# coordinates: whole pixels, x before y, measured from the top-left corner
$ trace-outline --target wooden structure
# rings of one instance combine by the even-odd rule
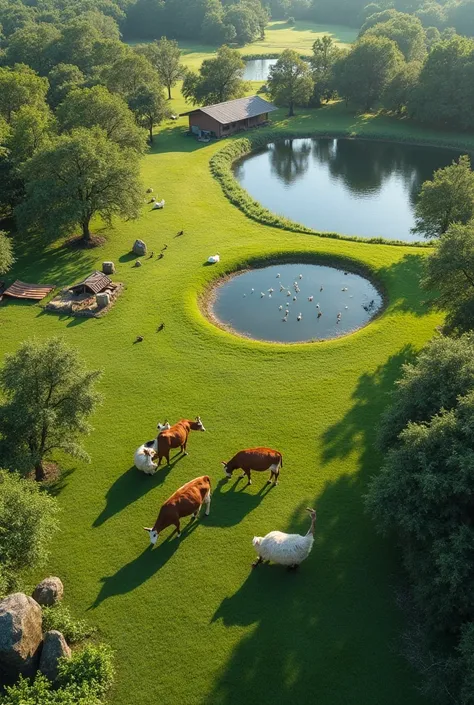
[[[190,132],[200,138],[208,136],[220,138],[237,132],[246,130],[266,124],[269,118],[269,113],[277,109],[273,104],[258,96],[250,96],[196,109],[188,112]]]
[[[111,279],[106,275],[98,271],[94,271],[92,274],[82,281],[70,287],[69,290],[75,294],[97,294],[103,291],[112,285]]]
[[[47,285],[26,283],[19,280],[17,280],[4,291],[2,295],[14,298],[21,299],[41,300],[44,298],[55,289],[55,285]]]

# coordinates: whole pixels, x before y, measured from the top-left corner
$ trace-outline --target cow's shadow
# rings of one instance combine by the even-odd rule
[[[114,596],[128,593],[134,590],[144,583],[163,567],[179,548],[181,542],[187,538],[200,524],[199,520],[191,520],[185,525],[181,524],[181,537],[177,536],[176,530],[171,531],[163,540],[159,539],[155,547],[148,543],[146,549],[137,557],[110,576],[105,576],[100,579],[102,585],[98,595],[88,610],[94,609],[105,600]],[[149,541],[144,533],[144,540]]]
[[[257,507],[273,488],[273,485],[266,484],[266,480],[262,485],[257,488],[256,486],[260,481],[260,477],[256,482],[252,480],[253,485],[248,485],[246,478],[241,480],[238,476],[228,481],[226,478],[221,479],[212,491],[211,508],[210,514],[206,519],[206,524],[211,526],[226,527],[234,526]],[[217,502],[214,501],[218,498]]]
[[[133,503],[164,482],[169,473],[181,458],[186,457],[179,453],[174,456],[169,465],[160,465],[154,475],[146,475],[145,473],[138,471],[134,465],[121,475],[117,479],[111,486],[106,494],[106,505],[97,518],[93,522],[94,527],[100,526],[113,516],[123,510],[124,508]]]

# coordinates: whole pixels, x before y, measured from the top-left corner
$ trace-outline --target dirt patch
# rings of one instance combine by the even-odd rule
[[[65,242],[66,246],[72,249],[78,249],[85,250],[92,249],[103,246],[107,241],[106,237],[97,235],[92,236],[89,240],[86,240],[81,236],[74,235]]]

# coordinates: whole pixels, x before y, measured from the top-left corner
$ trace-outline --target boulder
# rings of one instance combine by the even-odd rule
[[[39,604],[45,606],[51,606],[63,599],[64,588],[62,582],[59,577],[50,576],[41,581],[35,588],[32,595],[33,599]]]
[[[9,676],[17,678],[20,673],[27,676],[33,675],[37,668],[42,641],[42,611],[38,603],[32,598],[22,593],[14,593],[0,601],[0,668]]]
[[[110,294],[106,292],[104,292],[96,294],[96,303],[99,308],[103,308],[109,305],[110,303]]]
[[[144,256],[147,252],[147,247],[145,243],[141,240],[137,239],[134,244],[132,250],[135,255],[140,256]]]
[[[65,639],[62,633],[56,630],[53,630],[45,633],[44,638],[43,647],[40,660],[39,669],[48,679],[54,682],[58,675],[58,660],[62,657],[71,658],[71,650],[67,644]]]
[[[102,272],[107,275],[110,275],[115,273],[115,267],[114,263],[110,261],[107,261],[102,263]]]
[[[137,267],[141,267],[142,265],[142,264],[140,260],[136,260],[135,265],[133,266]]]

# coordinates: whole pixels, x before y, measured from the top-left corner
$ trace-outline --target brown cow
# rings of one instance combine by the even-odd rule
[[[248,484],[251,484],[251,470],[258,471],[263,471],[270,470],[270,476],[267,483],[271,483],[273,479],[276,486],[278,483],[278,479],[281,467],[283,467],[281,452],[272,449],[259,447],[260,448],[248,449],[239,451],[228,463],[222,461],[227,478],[231,478],[234,470],[239,469],[243,470],[242,478],[247,476],[248,480]]]
[[[157,438],[158,448],[157,454],[158,456],[158,467],[165,456],[168,466],[170,463],[170,450],[179,447],[182,453],[187,455],[186,447],[189,434],[191,430],[202,431],[206,430],[203,425],[199,416],[194,421],[183,419],[166,430],[162,431]]]
[[[151,543],[155,544],[161,531],[171,525],[176,526],[178,538],[181,535],[180,530],[180,519],[192,514],[194,520],[197,517],[203,503],[206,503],[205,515],[208,516],[210,511],[211,491],[211,484],[209,476],[202,476],[191,481],[179,488],[162,506],[159,512],[156,522],[152,528],[143,527],[149,534]]]

